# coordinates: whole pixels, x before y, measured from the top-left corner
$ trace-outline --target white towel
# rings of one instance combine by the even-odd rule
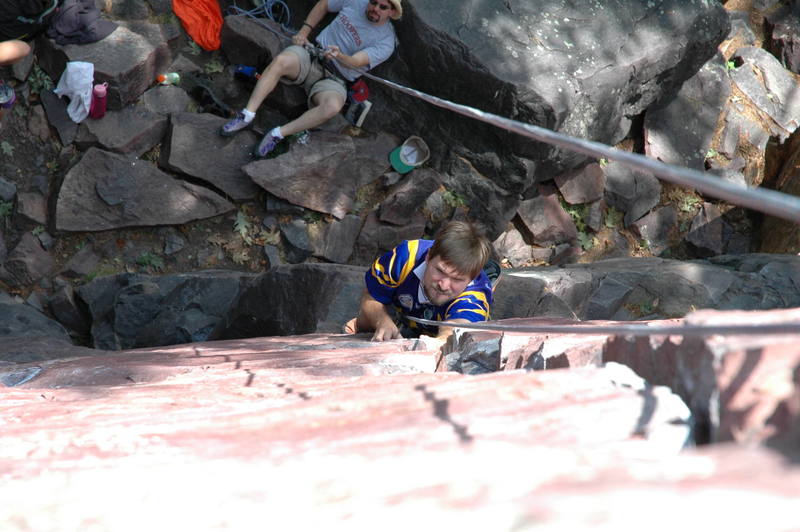
[[[94,64],[87,62],[74,61],[67,63],[66,67],[54,91],[59,97],[66,96],[71,100],[67,107],[67,111],[70,117],[74,122],[78,123],[86,119],[89,113],[93,86],[94,72]]]

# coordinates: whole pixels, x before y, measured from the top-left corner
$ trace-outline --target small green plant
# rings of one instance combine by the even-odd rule
[[[200,47],[197,43],[193,41],[189,41],[187,45],[183,49],[183,50],[191,55],[199,55],[202,51]]]
[[[606,211],[604,225],[609,228],[614,228],[618,227],[622,224],[623,218],[623,213],[620,211],[610,206]]]
[[[162,258],[148,251],[149,252],[144,252],[136,259],[136,263],[141,266],[152,269],[158,271],[162,270],[164,267],[164,263]]]
[[[730,71],[736,69],[736,65],[734,60],[730,60],[726,62],[726,70]]]
[[[234,223],[234,229],[240,236],[246,245],[252,245],[252,235],[253,229],[251,223],[244,212],[240,210],[237,213],[236,219]]]
[[[45,227],[40,225],[37,225],[31,232],[32,236],[37,236],[45,232]]]
[[[306,223],[311,224],[323,221],[323,217],[322,213],[315,211],[306,210],[303,215],[303,218]]]
[[[708,159],[713,158],[718,156],[719,154],[716,149],[710,148],[706,153],[705,158]]]
[[[0,217],[5,218],[11,215],[13,208],[13,203],[9,201],[0,200]]]
[[[1,143],[0,141],[0,151],[1,151],[6,155],[10,157],[13,156],[14,149],[13,145],[12,145],[6,141],[2,141]]]
[[[441,194],[442,200],[444,203],[452,208],[462,207],[466,206],[466,202],[464,198],[458,192],[450,190],[446,190]]]
[[[36,64],[34,64],[33,68],[27,79],[31,93],[36,94],[40,94],[45,91],[53,88],[54,84],[51,78]]]
[[[587,251],[593,248],[595,244],[595,239],[592,235],[585,232],[578,232],[578,241],[584,251]]]
[[[206,63],[204,67],[204,72],[209,75],[211,74],[223,72],[225,66],[217,59],[213,59]]]
[[[598,162],[601,167],[606,167],[608,164],[609,163],[608,159],[604,158],[600,158]]]
[[[679,205],[680,210],[684,212],[693,212],[699,205],[701,200],[695,196],[691,196],[687,195],[682,198]]]
[[[575,224],[576,227],[579,232],[585,232],[587,228],[585,221],[585,219],[588,213],[588,204],[568,204],[562,198],[561,203],[562,207],[570,216]]]

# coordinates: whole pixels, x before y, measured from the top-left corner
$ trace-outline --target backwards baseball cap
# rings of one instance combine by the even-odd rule
[[[402,17],[403,9],[402,7],[401,0],[388,0],[394,7],[395,11],[393,16],[390,17],[394,20],[398,20]]]
[[[407,173],[426,162],[430,155],[430,151],[426,143],[419,136],[411,136],[400,146],[396,148],[390,153],[389,158],[391,164],[395,171],[401,174]]]

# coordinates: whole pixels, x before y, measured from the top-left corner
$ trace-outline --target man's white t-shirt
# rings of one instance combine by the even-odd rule
[[[375,25],[366,18],[366,11],[369,0],[328,0],[328,9],[332,12],[338,12],[337,17],[317,36],[317,42],[324,48],[331,45],[337,45],[345,55],[351,56],[360,51],[366,52],[369,58],[369,64],[367,69],[371,69],[389,58],[396,46],[396,36],[392,23],[388,21],[382,25]],[[359,71],[348,68],[334,61],[337,68],[347,80],[352,81],[361,75]]]

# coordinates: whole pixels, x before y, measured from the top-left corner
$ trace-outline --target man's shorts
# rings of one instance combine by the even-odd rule
[[[290,85],[302,85],[308,96],[308,106],[312,107],[312,97],[321,92],[328,91],[335,92],[340,95],[345,102],[347,98],[347,90],[344,80],[340,79],[324,69],[319,61],[311,59],[309,52],[303,46],[292,45],[283,50],[294,54],[298,58],[300,66],[300,72],[296,80],[292,80],[285,78],[281,78],[282,83]]]

